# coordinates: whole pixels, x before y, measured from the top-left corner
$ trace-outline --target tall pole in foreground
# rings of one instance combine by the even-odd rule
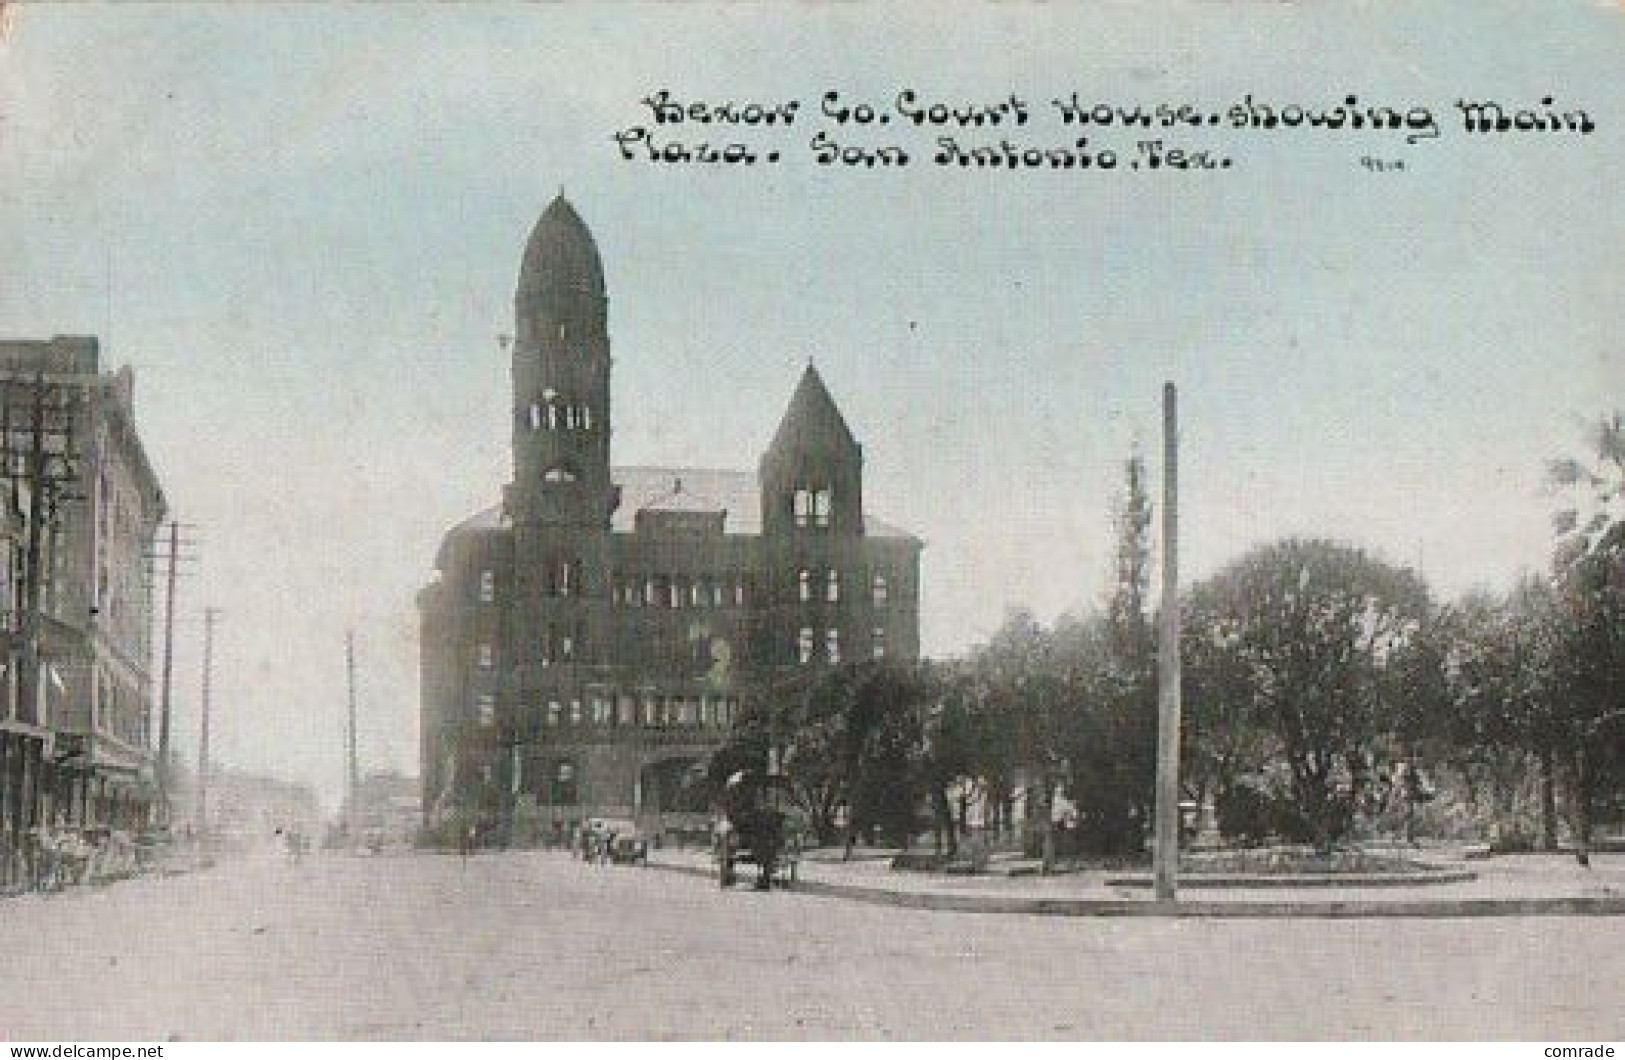
[[[211,607],[204,610],[205,619],[198,771],[197,781],[195,829],[200,842],[207,832],[207,795],[209,774],[213,644],[215,626],[220,614],[220,609]]]
[[[344,826],[347,835],[353,835],[356,823],[358,808],[356,804],[359,788],[359,773],[358,766],[355,659],[353,630],[346,633],[347,707],[346,749],[347,759],[347,793]]]
[[[1175,385],[1168,381],[1163,393],[1164,473],[1162,593],[1160,641],[1158,653],[1159,693],[1154,853],[1155,901],[1172,905],[1177,899],[1180,813],[1179,808],[1180,713],[1180,619],[1178,593],[1177,452],[1177,414]]]

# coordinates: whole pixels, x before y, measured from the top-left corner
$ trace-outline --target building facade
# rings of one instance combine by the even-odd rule
[[[56,828],[133,830],[147,823],[156,791],[151,740],[151,658],[153,599],[147,565],[155,530],[166,514],[164,495],[135,428],[132,371],[102,372],[96,338],[59,337],[48,340],[0,341],[0,517],[5,570],[0,589],[5,648],[0,696],[0,838],[15,870],[30,835]]]
[[[595,240],[562,195],[546,209],[526,245],[516,293],[512,367],[513,478],[500,502],[450,530],[438,551],[438,577],[420,594],[422,649],[422,777],[425,826],[432,832],[471,826],[491,841],[523,844],[559,840],[589,817],[632,818],[651,831],[701,826],[707,811],[690,780],[719,745],[757,679],[774,670],[918,653],[919,540],[864,512],[863,452],[814,367],[808,365],[756,471],[614,466],[611,460],[611,355],[605,278]]]

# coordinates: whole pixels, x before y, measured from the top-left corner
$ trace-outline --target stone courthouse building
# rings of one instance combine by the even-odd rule
[[[589,818],[635,818],[648,832],[701,826],[707,807],[691,780],[722,741],[757,678],[782,669],[881,657],[913,658],[918,652],[919,540],[863,511],[863,452],[817,372],[809,364],[756,471],[614,466],[611,459],[611,350],[604,271],[594,240],[575,210],[561,195],[544,211],[525,248],[516,294],[512,370],[513,479],[500,503],[451,528],[438,550],[438,577],[420,593],[422,652],[422,769],[425,824],[432,834],[475,827],[487,842],[525,844],[559,839]]]

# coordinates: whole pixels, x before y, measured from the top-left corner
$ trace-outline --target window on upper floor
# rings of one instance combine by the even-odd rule
[[[493,695],[483,694],[476,699],[477,720],[481,727],[492,727],[495,722],[495,700]]]
[[[839,630],[831,629],[826,632],[825,645],[825,654],[829,663],[837,665],[840,661],[840,645]]]
[[[802,602],[809,602],[812,598],[812,574],[810,570],[802,569],[797,572],[798,599]]]
[[[794,523],[797,527],[806,527],[810,525],[812,505],[811,498],[811,490],[799,488],[793,492],[792,507]]]
[[[481,668],[486,669],[490,669],[494,664],[494,652],[492,646],[487,643],[483,643],[478,646],[478,663]]]
[[[839,574],[837,570],[831,569],[826,573],[825,594],[827,602],[838,602],[840,594],[839,579]]]
[[[814,631],[809,627],[804,627],[799,630],[797,645],[797,656],[800,664],[805,665],[811,662],[815,647]]]
[[[567,466],[559,465],[547,469],[543,474],[543,481],[548,484],[569,484],[577,481],[577,474]]]
[[[811,505],[812,525],[816,528],[827,528],[831,525],[832,507],[831,491],[825,488],[813,490],[811,494]]]
[[[889,597],[889,588],[886,574],[882,572],[877,572],[873,574],[872,585],[873,604],[878,607],[885,606]]]
[[[546,723],[548,727],[557,727],[560,723],[562,712],[561,705],[556,701],[550,701],[547,706],[546,715]]]
[[[490,570],[484,570],[480,573],[478,585],[478,594],[481,602],[489,603],[495,600],[495,583],[494,572]]]
[[[886,654],[886,644],[885,629],[881,627],[875,627],[872,632],[872,657],[876,659],[884,658]]]

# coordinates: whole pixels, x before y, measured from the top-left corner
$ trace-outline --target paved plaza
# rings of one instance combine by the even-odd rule
[[[10,899],[0,905],[0,989],[6,999],[0,1034],[12,1040],[591,1038],[1131,1039],[1422,1038],[1620,1039],[1625,1032],[1618,996],[1625,973],[1621,918],[1552,917],[1416,920],[1250,920],[1084,919],[900,909],[808,894],[721,889],[703,878],[655,869],[592,867],[557,853],[455,856],[315,857],[298,864],[267,857],[192,874]]]

